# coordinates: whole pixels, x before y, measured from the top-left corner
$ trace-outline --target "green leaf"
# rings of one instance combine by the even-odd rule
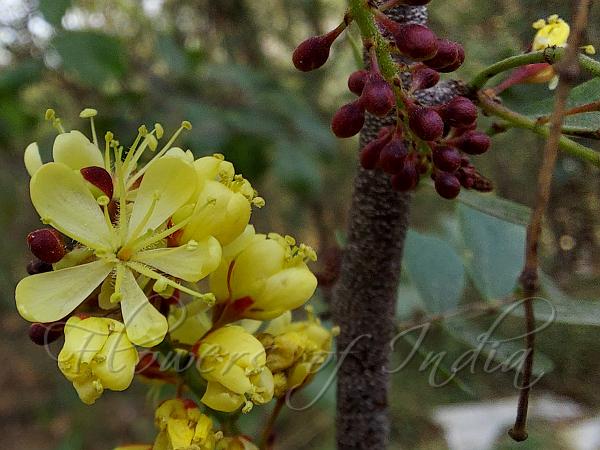
[[[462,297],[465,281],[464,267],[460,257],[448,243],[436,237],[425,235],[409,230],[405,245],[404,264],[410,278],[416,287],[428,312],[434,314],[454,310]]]
[[[523,264],[525,235],[525,227],[499,219],[461,204],[458,208],[460,226],[467,253],[466,257],[469,274],[478,290],[485,299],[500,299],[505,297],[513,291]]]
[[[457,199],[462,203],[476,210],[505,221],[521,225],[528,225],[531,212],[530,208],[512,201],[498,197],[493,194],[485,193],[463,189]]]
[[[39,10],[47,21],[54,26],[59,26],[64,15],[66,11],[71,5],[71,0],[39,0]]]
[[[444,326],[447,332],[454,338],[473,348],[475,353],[502,364],[509,368],[519,370],[524,362],[525,354],[521,339],[513,340],[514,339],[494,335],[494,329],[485,329],[459,318],[453,318],[444,322]],[[545,355],[536,350],[534,361],[533,372],[536,377],[547,373],[553,370],[554,366],[553,362]],[[466,363],[466,358],[458,363]]]
[[[566,294],[557,287],[548,275],[542,273],[540,277],[540,293],[534,300],[534,307],[535,317],[537,321],[546,322],[555,322],[564,324],[577,325],[600,326],[600,301],[577,299],[571,297]],[[512,314],[520,317],[524,317],[524,309],[521,303],[516,306],[507,306],[506,309]]]
[[[56,49],[61,57],[64,70],[77,76],[81,82],[96,86],[112,79],[118,79],[126,73],[125,51],[119,40],[105,34],[89,31],[71,31],[58,34],[53,42]]]

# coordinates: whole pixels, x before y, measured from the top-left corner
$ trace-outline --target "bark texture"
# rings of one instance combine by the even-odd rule
[[[361,449],[378,450],[386,448],[389,442],[390,422],[388,407],[390,342],[395,332],[396,293],[399,280],[402,254],[409,218],[411,194],[392,192],[389,176],[379,171],[368,171],[359,167],[355,182],[348,227],[348,237],[338,282],[334,292],[332,308],[334,321],[340,326],[341,332],[337,340],[338,364],[341,364],[337,378],[337,446],[339,450]],[[434,104],[447,101],[462,90],[462,86],[454,82],[447,82],[420,93],[419,98],[424,104]],[[425,23],[427,18],[426,8],[401,6],[388,11],[387,15],[400,22]],[[360,139],[361,147],[375,138],[380,128],[395,123],[394,116],[379,118],[368,115]]]

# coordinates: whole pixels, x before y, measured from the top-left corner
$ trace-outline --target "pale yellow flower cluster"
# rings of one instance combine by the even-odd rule
[[[32,202],[43,223],[55,234],[34,233],[31,240],[44,236],[59,237],[49,242],[34,243],[37,250],[45,245],[60,245],[61,236],[72,243],[59,250],[49,248],[47,254],[63,256],[49,271],[33,274],[18,282],[15,294],[18,311],[28,321],[47,323],[66,319],[64,346],[58,357],[59,368],[86,404],[94,403],[105,389],[120,391],[130,386],[139,360],[136,346],[151,348],[165,344],[178,354],[194,358],[196,370],[205,387],[198,396],[208,411],[245,412],[304,385],[324,362],[331,348],[333,334],[312,316],[305,322],[292,322],[291,311],[305,305],[315,291],[318,282],[307,264],[317,259],[313,249],[286,235],[257,233],[250,223],[252,208],[265,204],[252,187],[221,154],[195,158],[191,151],[172,146],[178,135],[192,126],[186,121],[161,148],[159,144],[164,132],[159,123],[151,131],[142,125],[131,147],[124,148],[109,131],[101,150],[94,124],[95,110],[85,109],[80,115],[91,120],[92,140],[77,130],[66,132],[52,110],[46,116],[60,130],[52,149],[53,161],[44,163],[35,142],[26,148],[24,160],[31,177],[30,188]],[[159,433],[154,446],[130,446],[122,448],[185,449],[216,449],[255,448],[241,438],[225,438],[213,431],[211,419],[180,399],[163,403],[155,413]],[[179,374],[160,377],[160,368],[156,365],[141,375],[171,383]],[[203,290],[196,284],[204,279]]]

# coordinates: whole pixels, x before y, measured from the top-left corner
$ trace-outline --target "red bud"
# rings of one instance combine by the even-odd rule
[[[446,123],[453,127],[466,127],[471,125],[476,121],[478,113],[477,108],[469,99],[458,95],[448,102],[442,109],[442,114]]]
[[[435,166],[440,170],[452,173],[456,171],[460,167],[461,163],[461,154],[456,148],[448,146],[438,146],[433,149],[432,154],[432,159]]]
[[[298,70],[305,72],[314,70],[324,65],[328,59],[331,46],[335,40],[341,33],[346,26],[340,26],[328,33],[323,35],[311,37],[302,42],[294,51],[292,58],[293,63]]]
[[[463,151],[468,154],[477,155],[485,153],[490,147],[491,141],[488,135],[482,132],[478,131],[468,131],[455,140],[455,144]]]
[[[447,199],[453,199],[459,194],[461,185],[457,177],[452,174],[442,171],[438,171],[435,175],[435,180],[434,182],[435,188],[439,195]]]
[[[438,48],[437,37],[430,29],[425,26],[417,24],[409,24],[398,27],[393,33],[396,45],[402,54],[414,60],[426,60],[432,58],[436,55]]]
[[[370,76],[363,90],[360,100],[361,104],[366,110],[375,115],[382,117],[389,113],[395,104],[395,97],[392,89],[379,73],[375,72],[370,74]]]
[[[359,133],[363,126],[365,118],[363,109],[360,105],[358,100],[355,101],[342,106],[335,114],[332,120],[331,127],[334,134],[340,138],[346,138],[351,137]]]
[[[426,141],[432,141],[442,137],[444,130],[444,122],[437,112],[431,108],[419,106],[409,107],[409,126],[418,137]]]
[[[408,191],[414,189],[417,185],[420,177],[414,159],[411,158],[406,160],[401,170],[396,174],[392,176],[391,181],[393,189],[397,191]]]
[[[379,158],[379,165],[387,174],[395,174],[401,171],[403,167],[405,159],[408,153],[408,149],[403,140],[397,138],[393,139],[382,148]]]
[[[348,79],[348,87],[350,91],[356,95],[360,96],[362,93],[369,76],[369,72],[365,70],[359,70],[352,73]]]

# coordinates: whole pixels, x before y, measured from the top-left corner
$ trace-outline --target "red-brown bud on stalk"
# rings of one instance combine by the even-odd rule
[[[447,199],[452,199],[459,195],[461,185],[458,179],[455,175],[442,171],[437,171],[435,174],[435,178],[434,182],[435,188],[439,195]]]
[[[442,137],[444,130],[444,123],[441,117],[434,109],[426,107],[408,104],[409,125],[412,131],[420,138],[426,141],[433,141]]]
[[[364,169],[371,170],[375,169],[378,165],[381,151],[385,145],[389,142],[391,138],[391,134],[389,130],[385,133],[380,133],[377,139],[370,142],[361,149],[360,156],[360,161],[361,165]],[[382,129],[383,131],[388,129]]]
[[[452,173],[456,171],[461,165],[461,154],[456,148],[448,146],[436,146],[432,152],[432,160],[434,165],[439,169],[446,172]]]
[[[484,153],[490,148],[491,141],[488,135],[479,131],[468,131],[457,138],[450,141],[465,153],[473,155],[479,155]]]
[[[392,176],[391,181],[393,189],[397,191],[408,191],[414,189],[417,185],[419,181],[420,176],[417,168],[415,159],[409,156],[405,161],[403,166],[401,170],[396,174]]]
[[[351,137],[359,133],[363,126],[365,119],[364,110],[359,100],[355,101],[342,106],[335,114],[332,120],[331,127],[334,134],[340,138],[346,138]]]
[[[328,59],[331,47],[333,43],[346,28],[346,24],[342,23],[333,30],[323,35],[311,37],[302,42],[293,52],[292,59],[294,66],[299,70],[305,72],[314,70],[324,65]]]
[[[413,91],[431,88],[439,82],[440,76],[437,71],[422,64],[417,64],[411,69],[412,75],[411,85],[410,90]]]
[[[404,166],[404,162],[408,154],[408,149],[402,138],[398,137],[395,137],[383,147],[379,156],[379,165],[383,171],[389,174],[396,174],[400,172]]]
[[[362,106],[369,112],[374,115],[382,117],[388,114],[394,106],[396,101],[393,90],[392,89],[379,72],[372,71],[364,87],[360,100]]]
[[[458,96],[455,97],[442,107],[440,112],[445,122],[452,127],[466,127],[471,125],[476,121],[478,113],[477,108],[467,97]]]
[[[348,79],[348,87],[350,91],[356,95],[360,96],[362,93],[369,76],[369,71],[362,69],[352,73]]]

